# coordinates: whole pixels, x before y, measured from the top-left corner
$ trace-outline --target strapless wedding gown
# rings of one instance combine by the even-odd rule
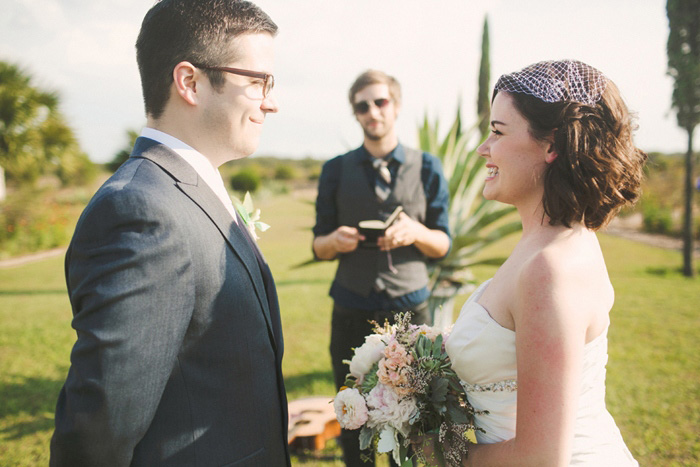
[[[452,362],[452,366],[462,381],[467,393],[469,401],[476,411],[488,411],[488,414],[476,415],[474,423],[485,432],[476,431],[477,442],[482,443],[495,443],[515,437],[517,396],[517,380],[515,332],[501,326],[493,320],[486,309],[477,302],[490,280],[482,284],[465,303],[446,343],[446,350]],[[634,466],[638,465],[625,445],[619,430],[605,406],[605,380],[607,357],[607,328],[603,333],[585,346],[583,371],[579,401],[575,426],[571,465],[604,466]]]

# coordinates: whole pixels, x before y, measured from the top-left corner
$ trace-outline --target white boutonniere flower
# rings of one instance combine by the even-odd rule
[[[252,198],[249,192],[246,192],[243,202],[242,203],[237,199],[235,197],[233,203],[238,213],[248,229],[253,239],[257,241],[259,237],[257,234],[256,229],[264,232],[271,227],[267,224],[260,221],[260,216],[261,212],[260,209],[254,209]]]

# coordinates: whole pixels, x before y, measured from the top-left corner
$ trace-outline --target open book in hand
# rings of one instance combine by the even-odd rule
[[[403,210],[402,206],[398,206],[385,221],[377,220],[368,220],[360,221],[358,226],[360,234],[364,236],[365,240],[361,242],[361,246],[366,247],[377,247],[377,240],[385,234],[386,229],[390,227],[398,218],[399,215]]]

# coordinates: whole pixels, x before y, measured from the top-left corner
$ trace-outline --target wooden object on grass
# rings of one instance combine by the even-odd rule
[[[316,451],[323,450],[327,441],[340,435],[340,426],[336,418],[331,397],[309,397],[292,401],[288,403],[289,417],[289,428],[288,443],[292,448],[308,449]]]

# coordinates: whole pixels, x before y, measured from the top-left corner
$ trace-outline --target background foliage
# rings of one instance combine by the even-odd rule
[[[664,234],[680,238],[682,234],[683,224],[684,187],[680,182],[684,177],[685,166],[684,155],[680,154],[671,155],[659,153],[650,153],[643,185],[643,193],[640,203],[634,209],[625,211],[623,215],[638,213],[642,216],[642,230],[651,233]],[[700,239],[700,218],[696,218],[692,233],[696,239]],[[694,209],[700,211],[700,198],[696,195],[692,197]],[[699,155],[695,154],[694,157],[697,161]]]
[[[32,184],[42,175],[53,174],[65,185],[86,183],[95,175],[94,165],[82,151],[72,130],[59,110],[60,99],[57,93],[41,89],[33,84],[29,75],[15,65],[0,61],[0,164],[10,182]]]

